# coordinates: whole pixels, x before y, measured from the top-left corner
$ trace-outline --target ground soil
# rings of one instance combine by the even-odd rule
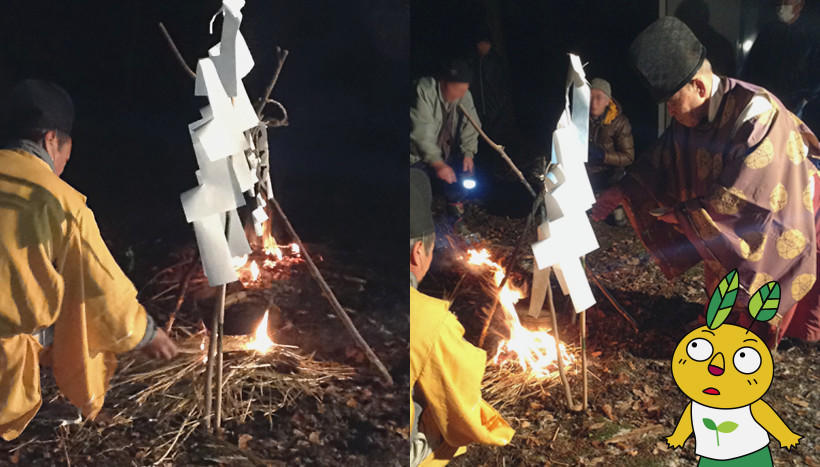
[[[696,267],[674,282],[667,281],[629,227],[616,227],[601,223],[594,223],[601,248],[587,257],[587,264],[620,303],[639,323],[639,331],[635,332],[596,289],[597,306],[588,311],[588,354],[590,358],[589,410],[580,413],[568,410],[563,388],[557,383],[541,393],[500,409],[503,415],[517,431],[512,443],[504,448],[474,445],[451,466],[581,465],[630,466],[662,466],[695,465],[694,441],[690,438],[682,449],[670,450],[664,441],[665,436],[671,434],[687,400],[673,382],[670,367],[671,355],[679,339],[696,326],[707,297],[704,289],[702,268]],[[820,465],[820,418],[816,409],[820,403],[819,383],[820,345],[784,341],[776,353],[774,382],[764,398],[792,430],[804,436],[798,447],[788,452],[773,439],[770,448],[776,465]],[[471,229],[480,233],[497,258],[509,253],[524,225],[524,220],[494,216],[473,205],[468,209],[466,220]],[[467,339],[475,341],[475,334],[470,332],[478,318],[476,297],[485,297],[478,306],[486,306],[490,299],[475,281],[463,280],[452,307],[467,329]],[[443,252],[425,282],[431,294],[452,292],[461,276],[453,271],[457,259]],[[573,323],[568,305],[556,286],[555,290],[562,340],[576,344],[579,338],[577,322]],[[581,375],[573,368],[569,377],[576,401],[581,398]],[[531,255],[524,254],[516,269],[524,279],[532,267]],[[520,303],[520,310],[526,310],[528,302]]]

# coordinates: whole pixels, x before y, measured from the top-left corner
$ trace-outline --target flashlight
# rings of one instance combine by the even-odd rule
[[[462,179],[462,186],[466,189],[471,190],[475,188],[476,187],[476,183],[475,179],[471,178],[466,178]]]

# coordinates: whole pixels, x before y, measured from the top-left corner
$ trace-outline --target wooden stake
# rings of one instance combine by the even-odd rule
[[[215,429],[217,433],[221,431],[222,409],[223,370],[223,346],[224,324],[224,318],[226,291],[227,284],[222,284],[220,294],[219,292],[217,308],[218,312],[217,342],[217,360],[216,364],[217,374],[216,408]]]
[[[581,339],[582,361],[583,385],[582,410],[587,410],[588,406],[588,374],[587,367],[586,344],[586,309],[580,313]]]
[[[328,301],[339,318],[356,343],[364,352],[371,364],[378,370],[387,386],[393,386],[393,380],[387,369],[382,363],[363,338],[325,280],[313,261],[310,255],[273,194],[274,193],[270,193],[270,201],[283,221],[291,237],[300,247],[301,256],[304,258],[310,272],[313,276],[320,288],[323,294]]]
[[[548,276],[547,283],[547,302],[552,319],[553,325],[553,332],[556,346],[557,360],[560,378],[563,384],[569,409],[577,412],[578,408],[572,398],[571,389],[565,372],[563,360],[560,348],[560,338],[558,328],[558,323],[557,316],[554,304],[551,286],[551,280]]]
[[[218,324],[219,304],[217,299],[212,316],[211,330],[209,338],[209,344],[206,377],[206,386],[205,409],[204,420],[206,429],[210,431],[212,426],[211,422],[213,393],[213,373],[216,350],[216,337],[218,329]]]

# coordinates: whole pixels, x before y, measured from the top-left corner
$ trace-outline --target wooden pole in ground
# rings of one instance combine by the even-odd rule
[[[219,304],[217,299],[212,315],[211,330],[210,330],[206,378],[205,412],[204,419],[206,429],[210,431],[212,426],[211,419],[212,413],[213,391],[213,374],[216,350],[216,336],[218,329],[218,324]]]
[[[216,367],[217,371],[216,396],[215,424],[214,428],[217,433],[221,431],[222,409],[223,375],[223,346],[224,324],[224,318],[226,291],[227,284],[223,284],[217,300],[218,319],[217,334],[217,358]]]
[[[347,330],[353,338],[355,342],[364,352],[371,364],[378,370],[382,377],[385,384],[389,386],[393,386],[393,379],[386,368],[363,338],[325,280],[313,261],[310,255],[273,194],[274,193],[270,193],[270,201],[283,221],[292,239],[299,245],[301,254],[305,261],[311,274],[314,278],[319,286],[323,294]]]
[[[586,310],[581,312],[580,322],[581,330],[582,363],[583,381],[583,385],[582,410],[587,410],[588,406],[588,372],[587,367],[586,344]]]
[[[550,278],[548,275],[546,288],[547,294],[547,302],[552,319],[553,327],[553,332],[556,348],[556,356],[560,378],[564,387],[568,406],[572,410],[576,411],[578,408],[575,404],[572,397],[571,390],[566,374],[560,347],[560,338],[558,328],[558,323],[557,316],[554,304]]]

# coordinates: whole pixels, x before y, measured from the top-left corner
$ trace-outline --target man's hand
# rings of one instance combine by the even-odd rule
[[[455,183],[457,179],[454,171],[449,165],[442,161],[438,161],[431,164],[431,166],[436,172],[437,177],[449,184]]]
[[[473,157],[464,157],[463,162],[463,172],[472,173],[474,170],[474,162]]]
[[[157,329],[156,334],[149,344],[142,349],[146,354],[152,358],[169,360],[175,357],[178,353],[178,349],[174,343],[162,329]]]
[[[597,221],[601,221],[607,217],[610,213],[622,203],[624,196],[622,190],[616,185],[603,192],[598,198],[590,213],[593,220]]]

